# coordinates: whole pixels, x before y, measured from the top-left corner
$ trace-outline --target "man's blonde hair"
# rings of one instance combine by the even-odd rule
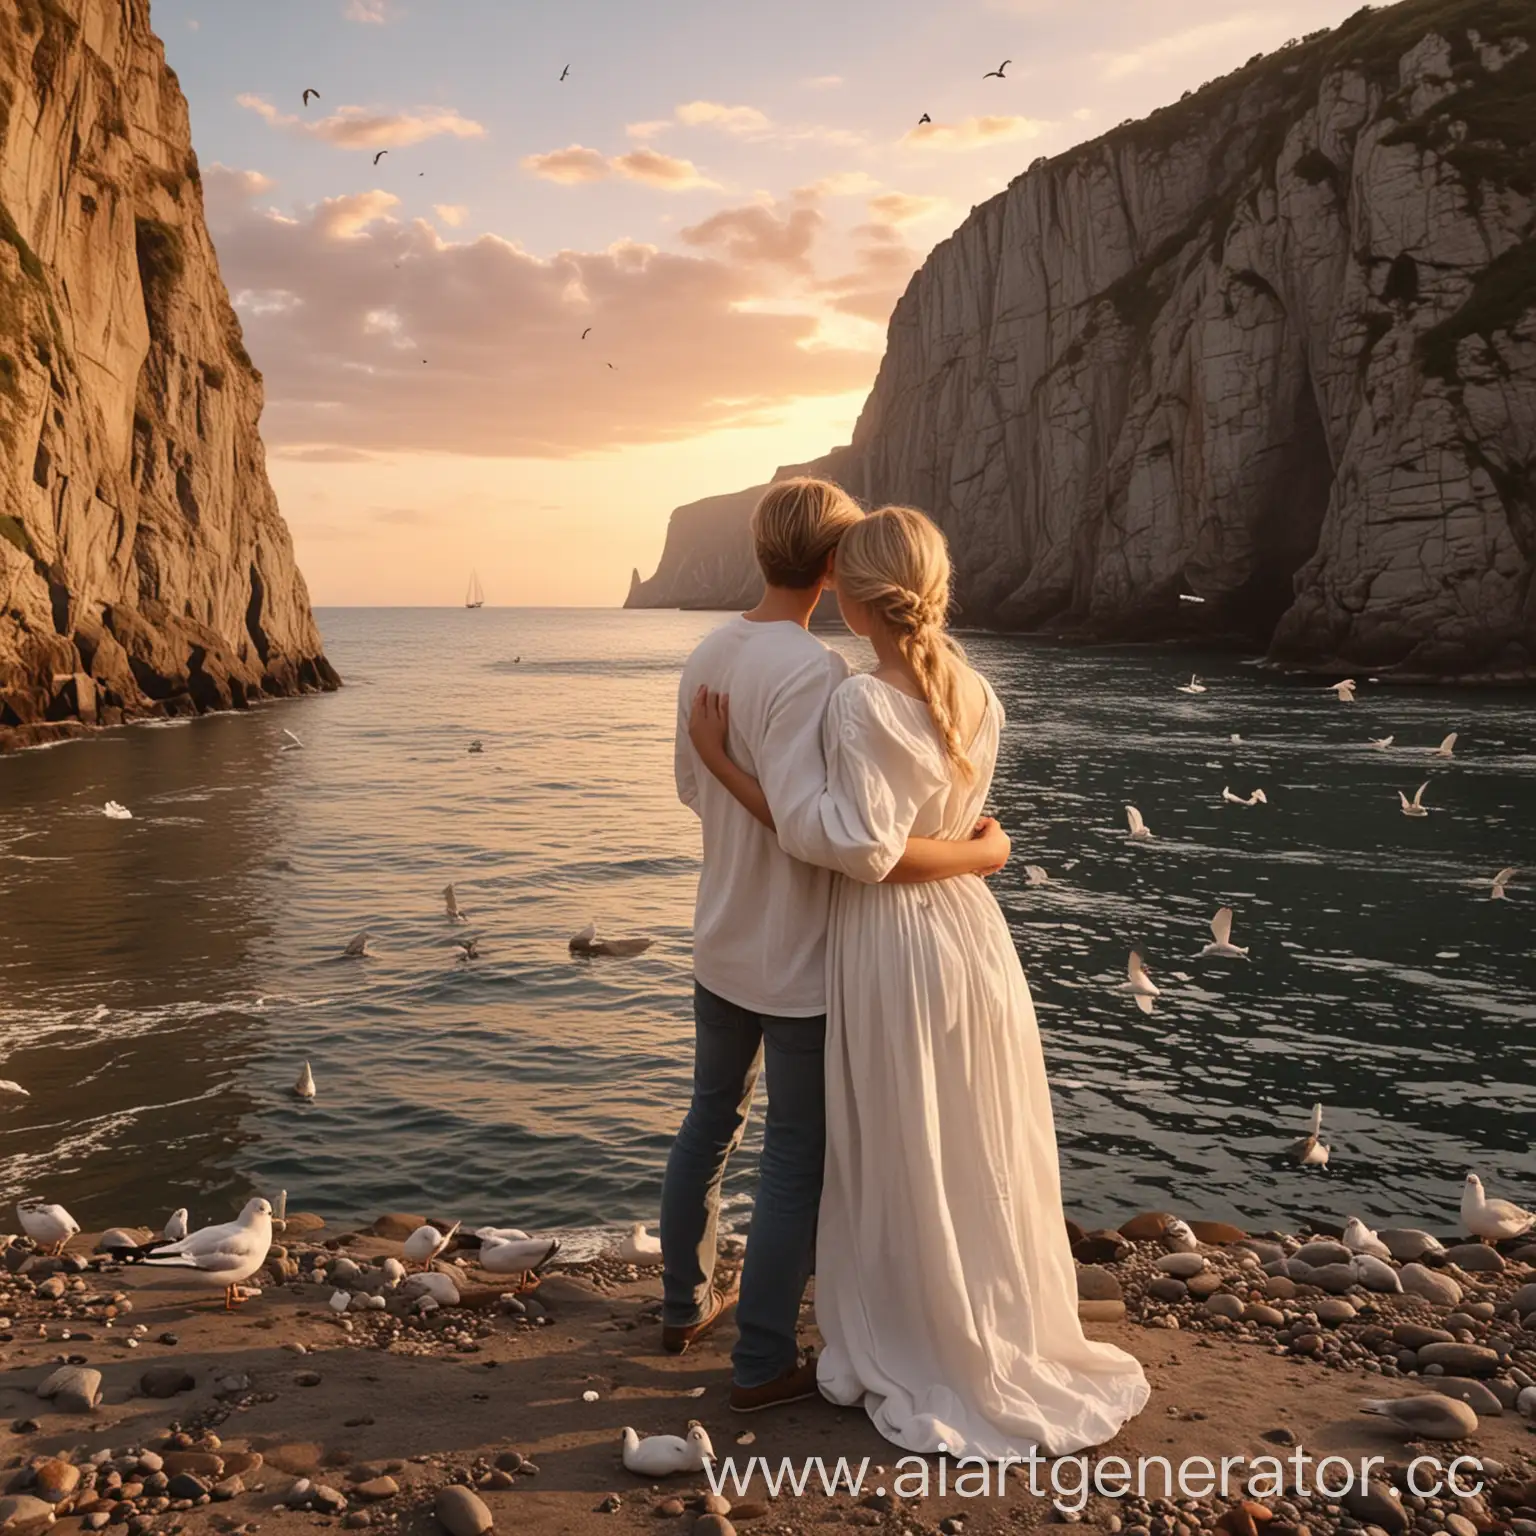
[[[836,484],[810,477],[796,477],[773,484],[760,500],[752,516],[751,526],[757,560],[769,586],[803,590],[816,585],[825,575],[829,556],[847,531],[862,520],[863,514],[855,501]]]

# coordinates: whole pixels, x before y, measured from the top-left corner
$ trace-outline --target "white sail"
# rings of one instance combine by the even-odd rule
[[[465,603],[466,608],[477,609],[484,605],[484,593],[476,573],[472,571]]]

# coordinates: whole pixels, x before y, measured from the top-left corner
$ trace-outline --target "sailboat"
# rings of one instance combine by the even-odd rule
[[[466,609],[478,609],[484,606],[485,598],[477,573],[472,572],[465,602]]]

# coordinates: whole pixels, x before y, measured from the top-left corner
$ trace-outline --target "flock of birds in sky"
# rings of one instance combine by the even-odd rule
[[[1129,955],[1125,988],[1143,1014],[1153,1014],[1156,999],[1162,995],[1140,953],[1134,950]],[[1246,959],[1250,951],[1231,942],[1234,914],[1231,906],[1222,906],[1210,921],[1213,940],[1200,951],[1200,958]],[[1321,1139],[1322,1105],[1314,1105],[1310,1134],[1293,1143],[1288,1152],[1291,1160],[1307,1168],[1327,1165],[1330,1148]],[[1125,806],[1129,841],[1140,844],[1155,840],[1138,807]],[[1431,810],[1422,803],[1427,782],[1420,785],[1411,800],[1404,792],[1398,791],[1402,814],[1411,818],[1427,817]],[[1257,787],[1245,798],[1225,786],[1222,791],[1222,802],[1250,807],[1269,804],[1265,790]],[[1507,899],[1507,888],[1520,870],[1513,866],[1500,869],[1490,880],[1490,899]],[[1333,693],[1340,703],[1354,704],[1359,684],[1348,678],[1324,690]],[[1451,732],[1437,746],[1426,749],[1430,755],[1447,761],[1453,758],[1458,735]],[[1205,694],[1209,688],[1195,673],[1186,684],[1178,685],[1178,692],[1193,696]],[[1393,747],[1395,735],[1370,739],[1370,746],[1381,751]],[[1235,734],[1229,738],[1232,745],[1242,745],[1242,736]],[[1040,883],[1031,876],[1029,884],[1042,883],[1047,878],[1042,870]],[[1475,1176],[1469,1176],[1470,1184],[1477,1183]]]

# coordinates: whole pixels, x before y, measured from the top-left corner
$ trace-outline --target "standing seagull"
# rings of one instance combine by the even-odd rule
[[[1521,1236],[1536,1224],[1536,1216],[1507,1201],[1486,1198],[1481,1181],[1476,1174],[1469,1173],[1465,1180],[1460,1210],[1462,1221],[1468,1232],[1486,1243]]]
[[[1448,759],[1453,756],[1458,734],[1453,732],[1445,737],[1438,747],[1431,750],[1431,755]]]
[[[1321,1167],[1327,1164],[1330,1153],[1330,1147],[1321,1140],[1321,1129],[1322,1111],[1320,1102],[1313,1106],[1310,1132],[1304,1137],[1291,1144],[1288,1154],[1292,1161],[1307,1167]]]
[[[313,1100],[316,1095],[316,1086],[310,1063],[306,1061],[299,1076],[294,1085],[293,1090],[294,1095],[305,1100]]]
[[[170,1245],[155,1245],[141,1261],[155,1267],[181,1269],[193,1272],[200,1283],[221,1286],[225,1293],[225,1311],[234,1310],[245,1298],[240,1289],[265,1264],[272,1242],[272,1207],[266,1199],[258,1197],[247,1202],[237,1221],[206,1227]]]
[[[303,100],[303,105],[307,107],[311,98],[320,99],[320,94],[318,90],[312,88],[304,89],[302,94]]]
[[[1201,953],[1202,957],[1246,958],[1249,952],[1247,948],[1237,947],[1230,942],[1233,914],[1230,906],[1222,906],[1214,916],[1211,923],[1214,942],[1205,946]]]
[[[459,906],[457,902],[454,886],[450,884],[444,888],[442,893],[445,903],[447,916],[450,922],[457,923],[468,923],[468,918]]]
[[[659,1238],[648,1234],[644,1223],[633,1223],[629,1233],[617,1246],[617,1257],[623,1262],[639,1266],[654,1267],[662,1265],[663,1257]]]
[[[987,72],[982,78],[997,78],[1002,79],[1006,78],[1005,73],[1006,68],[1014,61],[1006,58],[996,70]]]
[[[1160,995],[1160,990],[1152,980],[1139,953],[1131,951],[1128,964],[1128,986],[1139,1009],[1149,1016],[1153,1011],[1153,1000]]]
[[[1354,680],[1344,680],[1331,686],[1329,691],[1335,692],[1339,702],[1353,703],[1357,685]]]
[[[1129,827],[1129,840],[1153,840],[1153,835],[1145,823],[1139,810],[1133,806],[1127,806],[1125,809]]]
[[[24,1232],[39,1246],[50,1245],[55,1255],[61,1254],[69,1238],[79,1233],[80,1226],[62,1205],[45,1203],[35,1200],[23,1200],[16,1207],[19,1220]]]
[[[1427,781],[1419,786],[1411,803],[1403,793],[1399,791],[1402,813],[1406,816],[1418,818],[1427,816],[1430,812],[1422,803],[1422,796],[1427,786]]]
[[[188,1212],[186,1208],[178,1208],[171,1216],[163,1229],[162,1240],[169,1243],[179,1242],[187,1236],[189,1231]]]
[[[420,1263],[426,1269],[435,1257],[445,1249],[459,1229],[460,1223],[456,1221],[445,1233],[429,1223],[425,1223],[413,1231],[405,1241],[402,1252],[403,1258],[409,1263]]]
[[[1490,899],[1506,899],[1506,887],[1518,872],[1518,867],[1508,867],[1499,871],[1493,878],[1491,885]],[[0,1084],[0,1092],[6,1085]]]

